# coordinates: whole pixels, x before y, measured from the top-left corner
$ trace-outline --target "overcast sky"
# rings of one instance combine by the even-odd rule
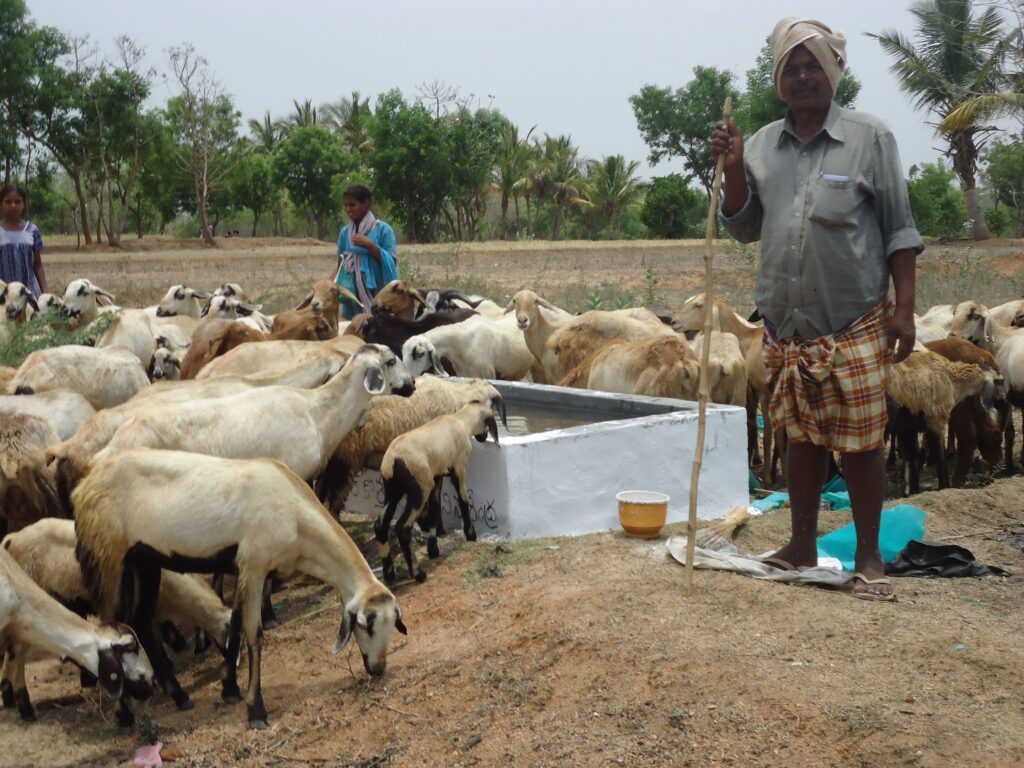
[[[539,134],[569,134],[585,158],[616,154],[642,162],[642,176],[652,174],[628,99],[645,84],[680,87],[690,80],[695,65],[715,66],[735,72],[739,86],[776,21],[786,15],[811,16],[847,34],[849,66],[863,84],[856,106],[883,119],[895,133],[904,167],[939,158],[938,142],[926,116],[914,112],[896,86],[878,44],[863,33],[894,29],[913,34],[908,0],[817,0],[702,2],[639,0],[613,4],[565,0],[523,0],[501,3],[465,0],[401,0],[355,3],[344,0],[175,0],[171,3],[133,0],[27,0],[36,23],[52,25],[72,34],[88,34],[104,51],[113,51],[113,38],[125,33],[145,47],[152,64],[165,74],[168,70],[166,48],[188,41],[203,55],[245,119],[270,113],[277,118],[293,111],[292,99],[321,105],[358,90],[375,102],[377,95],[396,86],[410,99],[419,84],[439,79],[503,112],[525,132],[535,124]],[[170,84],[159,84],[153,96],[162,104],[172,93]],[[661,163],[654,174],[682,170],[679,160]]]

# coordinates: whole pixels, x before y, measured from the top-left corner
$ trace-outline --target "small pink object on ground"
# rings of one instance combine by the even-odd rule
[[[160,768],[163,764],[160,752],[163,746],[159,741],[154,744],[141,746],[136,749],[133,760],[133,766],[137,766],[140,768]]]

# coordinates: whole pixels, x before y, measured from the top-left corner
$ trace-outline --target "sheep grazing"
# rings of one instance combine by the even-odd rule
[[[470,402],[484,402],[500,410],[504,424],[504,406],[500,392],[486,380],[458,381],[425,376],[417,381],[416,391],[408,398],[385,396],[372,399],[367,409],[362,429],[350,431],[338,446],[318,480],[316,486],[318,495],[336,515],[343,507],[359,472],[366,468],[379,469],[381,460],[391,442],[400,435],[424,424],[436,417],[453,412]]]
[[[342,618],[335,646],[336,653],[355,635],[367,673],[376,677],[385,673],[388,645],[393,629],[406,633],[399,606],[390,591],[374,577],[368,564],[343,528],[325,511],[304,481],[277,462],[265,460],[238,461],[172,451],[131,450],[99,461],[73,494],[78,558],[93,602],[104,616],[119,616],[129,620],[153,660],[158,681],[185,698],[153,629],[162,569],[196,572],[239,573],[226,658],[228,665],[222,697],[227,702],[240,701],[235,668],[243,631],[249,652],[249,682],[246,699],[250,727],[265,729],[268,720],[260,685],[262,638],[260,615],[264,583],[271,570],[284,574],[300,571],[330,584],[342,595]],[[131,596],[121,587],[124,582],[137,585]]]
[[[19,368],[10,385],[16,394],[37,394],[57,389],[63,389],[78,392],[97,410],[121,404],[150,384],[146,371],[135,354],[121,347],[101,349],[75,345],[65,345],[35,351],[29,355]]]
[[[600,391],[692,400],[696,397],[699,380],[699,361],[689,344],[680,337],[654,337],[643,341],[629,342],[618,340],[609,342],[575,368],[561,382],[561,386],[580,387]]]
[[[383,287],[374,298],[371,305],[373,314],[384,313],[390,314],[409,322],[413,322],[418,308],[428,308],[425,297],[414,285],[404,280],[393,280]]]
[[[110,696],[122,698],[118,719],[122,725],[131,725],[132,719],[124,694],[143,700],[152,695],[153,670],[137,639],[126,626],[97,626],[86,621],[54,600],[26,574],[5,549],[0,548],[0,647],[6,652],[0,692],[5,707],[17,707],[23,720],[34,720],[36,715],[27,690],[24,675],[24,660],[27,648],[70,660],[97,678],[102,690]]]
[[[22,283],[14,281],[6,284],[0,292],[0,302],[5,308],[7,322],[19,324],[23,324],[29,320],[34,312],[39,312],[39,305],[36,299],[29,289]]]
[[[64,317],[64,303],[62,298],[52,293],[42,293],[36,300],[39,308],[37,314],[41,317]]]
[[[542,308],[557,312],[556,307],[529,290],[521,290],[515,294],[505,312],[515,311],[516,321],[531,352],[543,368],[544,378],[549,382],[559,382],[578,364],[610,340],[620,338],[629,341],[637,341],[659,335],[671,336],[675,333],[664,324],[646,322],[631,316],[593,310],[576,317],[552,320],[542,312]]]
[[[313,289],[295,309],[281,312],[275,316],[272,331],[278,333],[291,326],[308,324],[310,317],[321,318],[326,321],[332,333],[322,338],[329,338],[338,335],[338,318],[340,310],[340,296],[344,295],[346,299],[359,303],[358,297],[331,280],[320,280],[314,285]]]
[[[75,553],[76,539],[73,521],[47,518],[4,538],[3,547],[32,580],[63,605],[84,618],[94,612]],[[168,572],[162,577],[155,619],[159,624],[201,630],[216,642],[222,651],[226,649],[231,613],[206,582],[197,576]],[[16,653],[15,664],[24,664],[24,656]],[[83,684],[90,685],[96,682],[83,675]],[[14,673],[23,677],[23,670]]]
[[[121,426],[99,456],[109,455],[123,448],[147,447],[188,451],[227,458],[276,458],[304,479],[311,479],[321,471],[343,438],[356,425],[372,397],[383,394],[411,395],[415,388],[414,379],[392,352],[381,346],[363,345],[335,377],[314,391],[277,386],[237,394],[226,398],[161,406],[154,404],[133,416]]]
[[[938,458],[939,488],[949,487],[949,479],[945,459],[943,438],[952,412],[957,403],[973,395],[977,395],[993,382],[996,375],[973,364],[950,362],[939,354],[928,352],[913,352],[902,362],[891,366],[886,382],[886,389],[890,402],[891,428],[896,434],[897,444],[904,461],[904,494],[920,493],[921,456],[918,447],[917,433],[924,430],[930,451]]]
[[[1006,412],[1005,382],[993,356],[989,353],[965,340],[952,337],[927,343],[926,348],[953,362],[974,363],[984,370],[990,371],[995,375],[992,391],[984,391],[979,395],[973,395],[956,405],[950,415],[949,430],[955,441],[956,459],[952,480],[953,487],[961,487],[967,479],[976,451],[980,451],[983,460],[991,467],[998,464],[1002,456],[1000,427],[989,411],[988,403],[994,402],[1001,411]]]
[[[155,313],[158,317],[186,316],[198,319],[202,316],[203,303],[212,298],[212,293],[199,291],[179,284],[170,287],[156,308]]]
[[[95,285],[85,278],[80,278],[70,282],[66,288],[63,300],[65,316],[69,318],[73,327],[85,327],[94,321],[101,312],[116,311],[117,307],[113,306],[114,296]]]
[[[0,414],[0,532],[15,531],[43,517],[61,515],[62,509],[55,491],[54,475],[47,465],[47,449],[57,444],[58,438],[50,424],[44,419],[26,414],[6,414]]]
[[[411,548],[412,525],[419,520],[422,527],[428,531],[428,557],[438,557],[437,534],[441,511],[436,499],[444,477],[449,477],[455,487],[467,541],[476,541],[476,534],[470,512],[466,471],[472,447],[471,436],[483,442],[489,434],[498,443],[497,425],[489,404],[469,403],[455,413],[438,417],[423,425],[396,438],[385,452],[381,467],[385,493],[385,508],[373,525],[383,564],[383,575],[386,582],[395,582],[395,569],[389,541],[391,523],[398,504],[405,498],[405,509],[395,523],[396,533],[411,577],[422,583],[427,577],[426,572],[417,566]],[[428,502],[432,507],[426,520],[419,519]]]

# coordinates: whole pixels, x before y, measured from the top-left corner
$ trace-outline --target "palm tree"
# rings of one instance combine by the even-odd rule
[[[616,238],[620,233],[623,212],[639,203],[643,193],[642,187],[634,175],[639,167],[639,162],[635,161],[626,162],[623,156],[619,155],[606,156],[602,161],[590,160],[587,164],[586,190],[589,200],[595,211],[601,215],[606,234],[610,229]]]
[[[253,118],[248,121],[251,136],[249,142],[257,152],[269,155],[274,154],[282,137],[282,132],[279,123],[273,120],[268,109],[261,121]]]
[[[912,42],[899,32],[891,30],[871,35],[895,61],[890,67],[903,91],[909,95],[915,109],[934,113],[941,122],[969,96],[997,91],[1002,75],[1003,62],[1013,39],[1003,33],[1003,21],[995,7],[986,8],[976,18],[973,13],[973,0],[919,0],[910,10],[917,20],[916,41]],[[967,126],[943,131],[943,137],[964,194],[968,215],[972,222],[972,234],[975,240],[990,238],[981,207],[975,179],[980,144],[993,128],[971,123]]]
[[[311,99],[307,99],[301,103],[297,100],[293,100],[295,111],[289,116],[283,120],[277,121],[277,125],[282,134],[286,136],[292,129],[316,125],[320,122],[317,108],[312,105]]]
[[[517,224],[519,220],[519,189],[516,184],[525,176],[529,154],[528,141],[536,126],[532,127],[523,139],[519,138],[518,127],[510,122],[504,122],[500,129],[500,143],[496,168],[496,182],[501,194],[501,239],[508,239],[509,234],[508,215],[509,200],[513,200],[515,207]]]
[[[544,163],[542,167],[546,177],[546,181],[555,205],[555,214],[552,227],[552,240],[558,240],[563,223],[566,206],[581,207],[590,205],[580,191],[581,174],[577,148],[572,145],[570,137],[566,136],[552,137],[546,135],[544,145]]]
[[[369,98],[361,98],[360,91],[353,91],[350,97],[343,97],[333,104],[324,105],[321,110],[325,116],[325,122],[330,125],[341,138],[347,149],[356,154],[364,154],[372,148],[372,140],[369,134],[368,125],[373,113],[369,105]]]

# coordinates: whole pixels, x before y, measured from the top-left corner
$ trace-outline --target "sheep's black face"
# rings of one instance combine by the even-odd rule
[[[177,313],[175,313],[162,307],[158,307],[155,314],[159,317],[164,317],[173,316]]]

